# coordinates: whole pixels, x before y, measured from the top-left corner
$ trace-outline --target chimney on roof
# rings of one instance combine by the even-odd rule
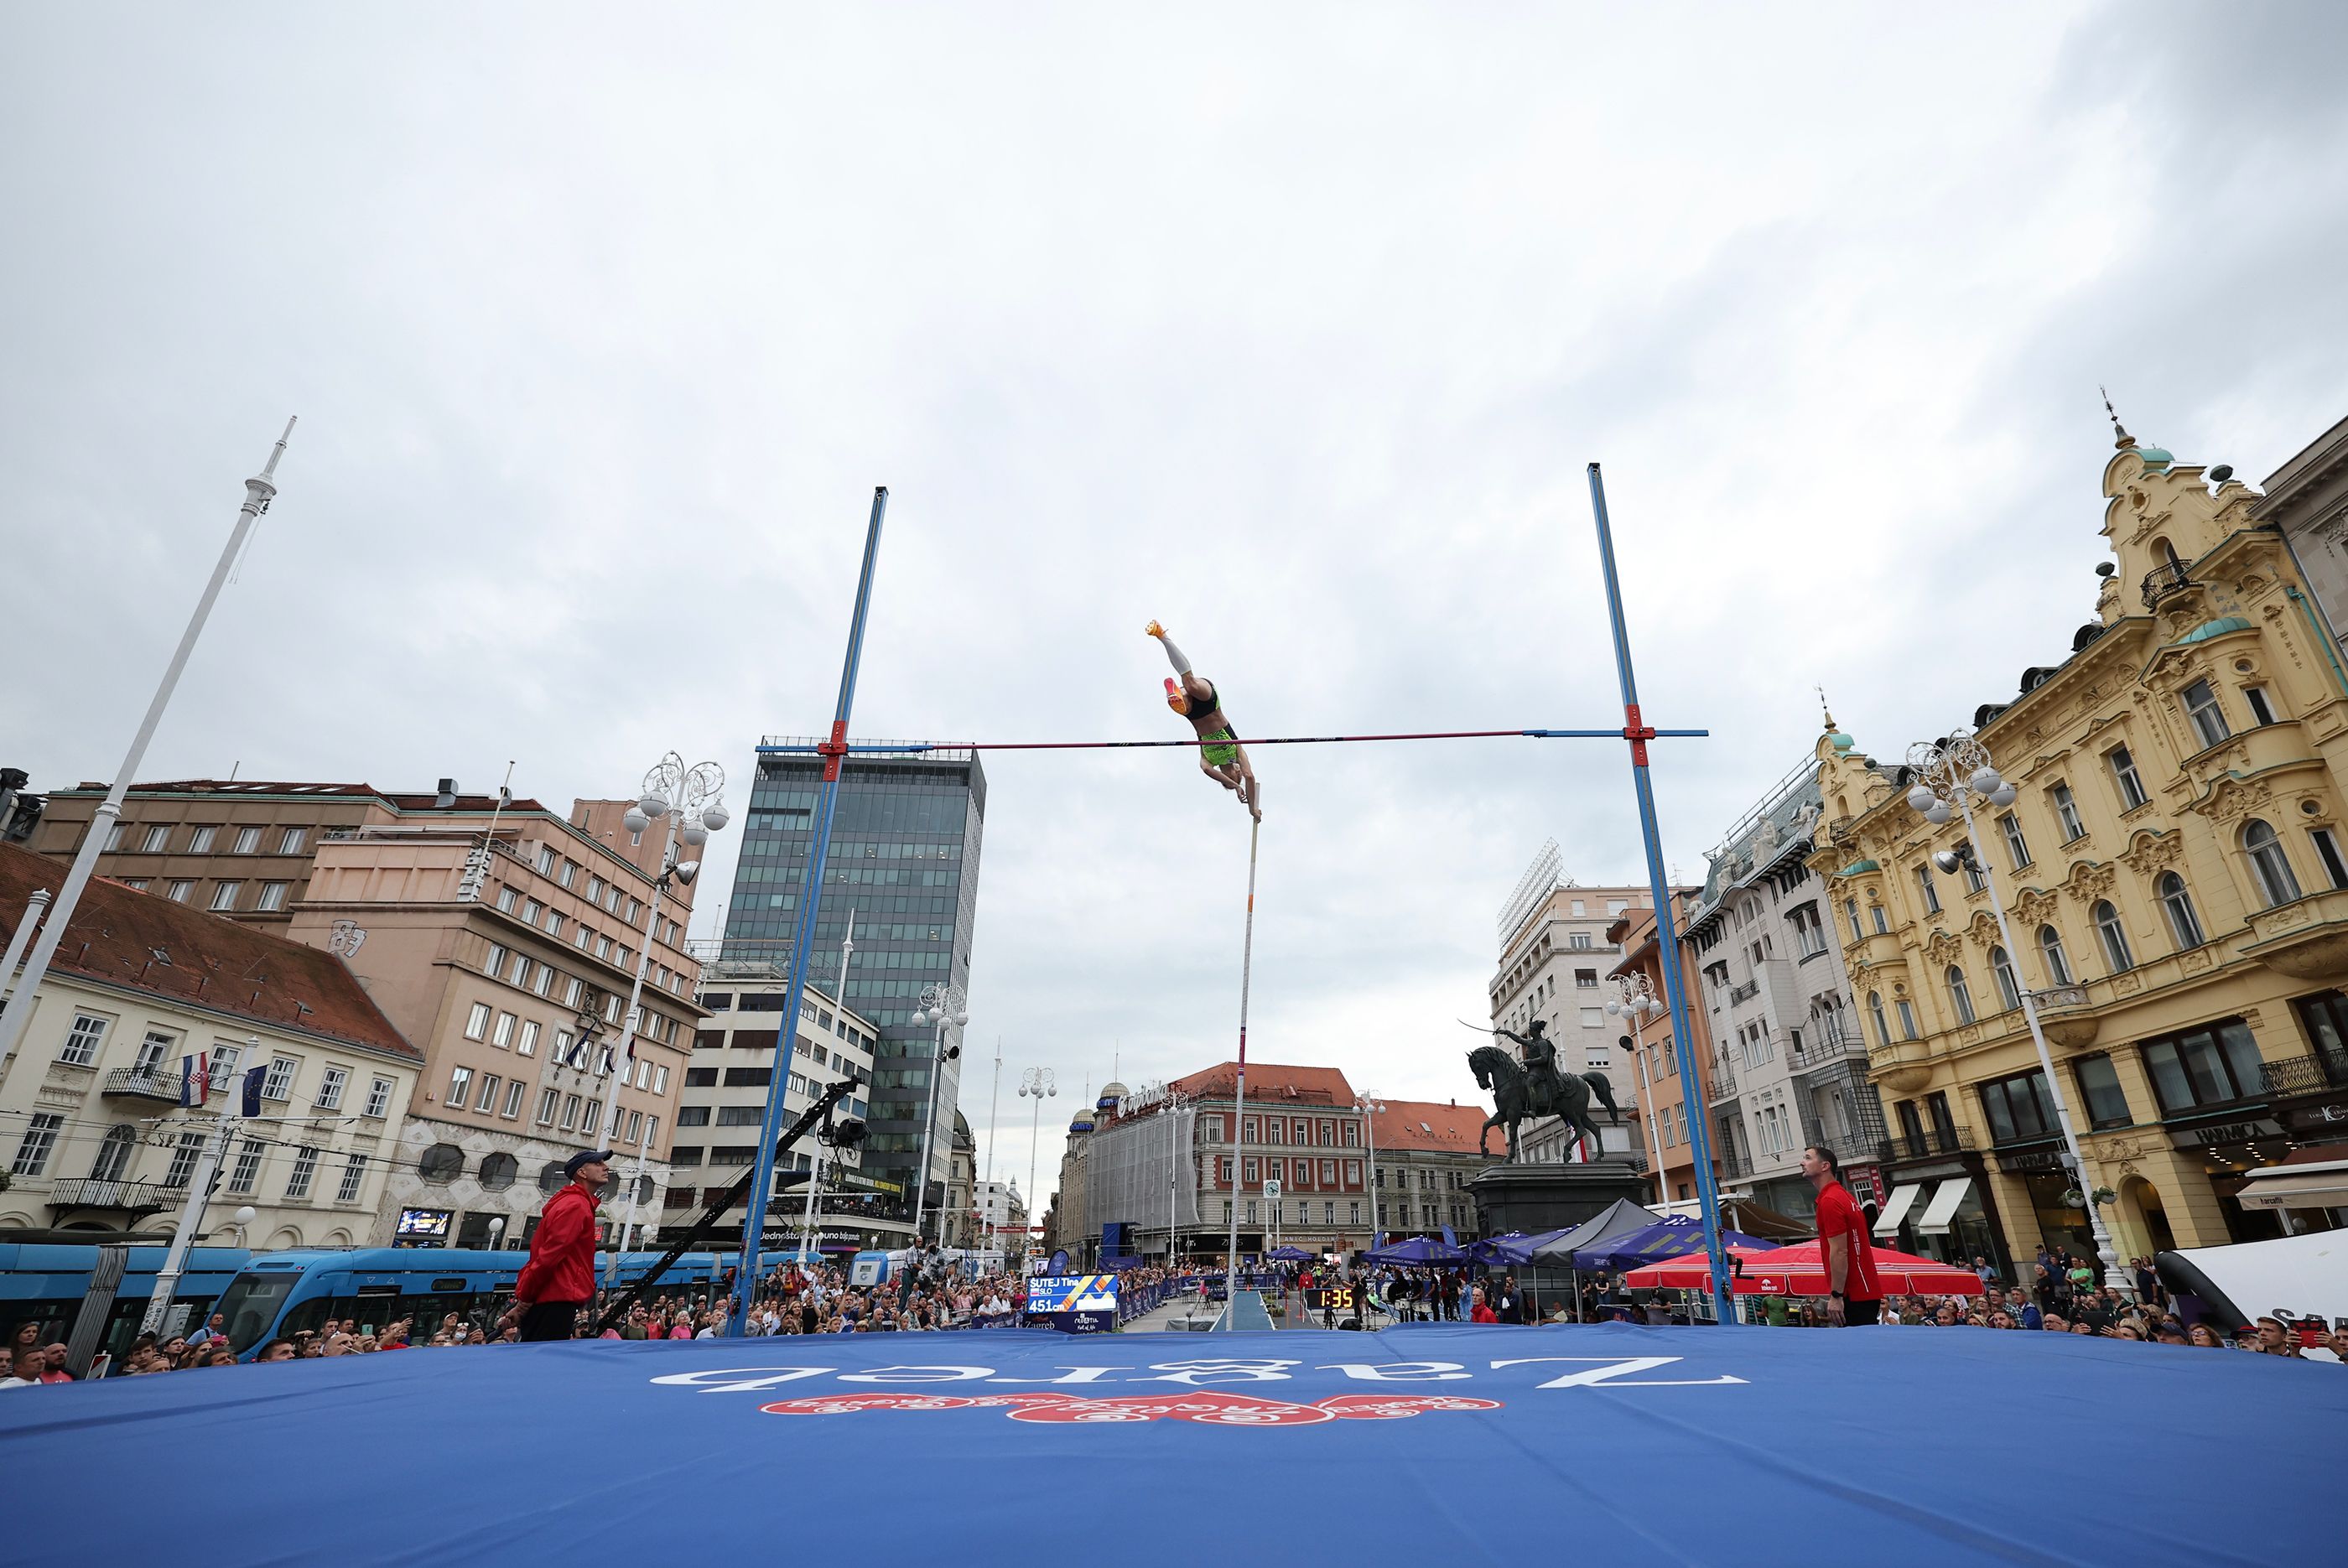
[[[455,779],[444,777],[438,781],[438,793],[435,805],[438,809],[449,809],[456,803],[457,784]]]

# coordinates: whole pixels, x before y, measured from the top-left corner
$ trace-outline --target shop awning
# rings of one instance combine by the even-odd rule
[[[2348,1207],[2348,1160],[2268,1167],[2249,1172],[2237,1199],[2245,1206],[2274,1209]]]
[[[1922,1189],[1917,1184],[1896,1186],[1872,1228],[1873,1233],[1879,1235],[1894,1235]]]
[[[1916,1228],[1920,1233],[1941,1234],[1950,1232],[1953,1216],[1970,1191],[1972,1179],[1969,1177],[1956,1177],[1943,1180],[1937,1188]]]

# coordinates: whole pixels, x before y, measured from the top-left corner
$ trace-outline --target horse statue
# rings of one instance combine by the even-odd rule
[[[1577,1136],[1600,1140],[1600,1129],[1589,1111],[1593,1095],[1619,1122],[1622,1114],[1612,1095],[1611,1082],[1601,1074],[1555,1074],[1554,1083],[1535,1078],[1506,1048],[1488,1044],[1468,1053],[1467,1060],[1480,1087],[1493,1093],[1497,1109],[1479,1130],[1479,1152],[1488,1155],[1488,1131],[1497,1125],[1505,1129],[1508,1161],[1516,1160],[1519,1124],[1527,1119],[1553,1115],[1563,1119]]]

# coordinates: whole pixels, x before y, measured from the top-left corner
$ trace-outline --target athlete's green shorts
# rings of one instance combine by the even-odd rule
[[[1201,755],[1208,766],[1220,768],[1235,764],[1239,758],[1233,731],[1227,726],[1201,738]]]

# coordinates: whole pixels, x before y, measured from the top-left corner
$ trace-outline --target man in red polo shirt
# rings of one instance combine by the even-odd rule
[[[510,1306],[499,1321],[499,1332],[518,1326],[521,1341],[570,1339],[574,1333],[578,1310],[595,1294],[596,1195],[609,1180],[613,1150],[575,1153],[563,1166],[572,1181],[550,1198],[530,1241],[530,1259],[519,1275]]]
[[[1835,1326],[1859,1326],[1879,1324],[1881,1299],[1865,1215],[1847,1189],[1839,1181],[1839,1159],[1828,1148],[1815,1144],[1805,1148],[1800,1169],[1816,1189],[1820,1255],[1829,1290],[1828,1317]]]

